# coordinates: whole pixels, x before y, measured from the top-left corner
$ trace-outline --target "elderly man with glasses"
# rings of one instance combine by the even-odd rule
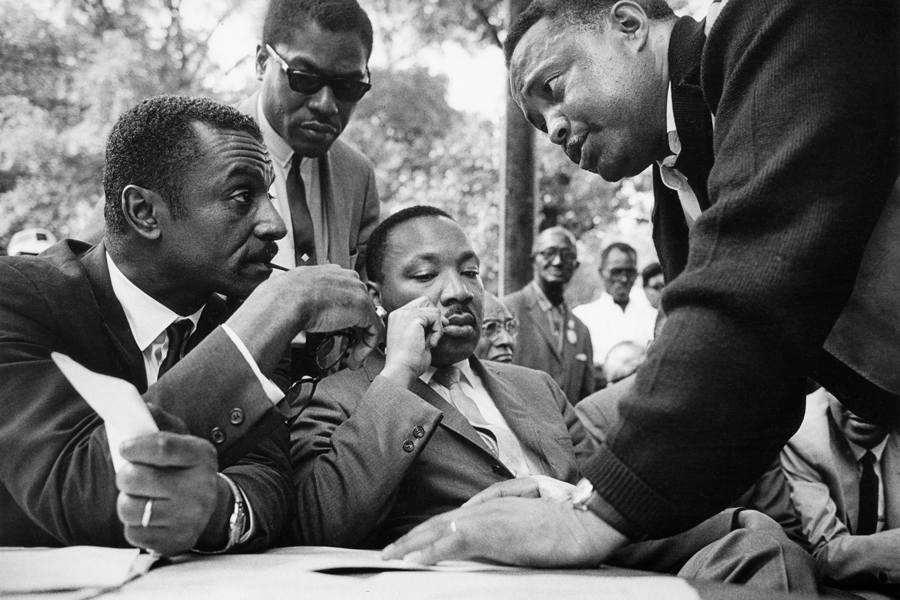
[[[485,291],[484,314],[481,337],[475,349],[475,355],[484,360],[491,360],[496,362],[511,363],[514,355],[519,326],[518,322],[503,302],[493,294]]]
[[[519,350],[512,361],[516,364],[544,371],[553,376],[573,405],[594,391],[593,352],[589,329],[571,312],[564,299],[564,290],[579,265],[574,235],[562,227],[554,227],[542,231],[533,245],[532,254],[534,280],[522,289],[505,297],[504,301],[520,323],[518,342]]]

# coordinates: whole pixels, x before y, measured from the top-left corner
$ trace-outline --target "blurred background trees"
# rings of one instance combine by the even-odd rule
[[[105,139],[118,114],[141,99],[162,93],[206,95],[231,104],[256,88],[252,61],[264,3],[257,0],[0,0],[0,251],[14,232],[26,227],[46,227],[62,238],[75,235],[102,194],[102,171]],[[469,233],[483,261],[486,286],[496,292],[502,202],[503,104],[474,112],[451,104],[448,92],[453,82],[435,64],[435,58],[454,52],[476,56],[479,64],[490,63],[503,78],[501,46],[505,33],[505,0],[361,0],[376,28],[376,50],[372,60],[373,90],[360,103],[345,137],[373,160],[385,214],[415,203],[438,205],[457,218]],[[580,170],[540,135],[537,143],[538,227],[560,224],[574,231],[582,243],[583,266],[570,293],[577,304],[590,299],[596,285],[596,258],[602,245],[619,238],[637,246],[643,264],[654,258],[649,236],[650,182],[648,174],[613,184]],[[236,60],[215,49],[237,43],[244,45]],[[687,0],[674,0],[680,9]]]

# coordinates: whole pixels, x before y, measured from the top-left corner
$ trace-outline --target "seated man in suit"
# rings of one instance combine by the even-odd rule
[[[375,310],[355,272],[334,266],[294,270],[269,279],[276,240],[285,235],[285,227],[266,194],[273,175],[260,130],[251,118],[210,100],[165,96],[144,101],[121,115],[108,138],[104,181],[107,225],[105,239],[95,247],[65,239],[37,257],[0,258],[0,401],[3,411],[0,434],[0,544],[21,546],[134,545],[170,555],[192,549],[210,551],[263,549],[277,539],[294,511],[285,421],[275,404],[284,396],[269,378],[298,330],[325,331],[356,326],[360,335],[351,360],[358,365],[381,333]],[[51,351],[63,352],[92,370],[128,381],[140,391],[163,431],[126,441],[119,450],[126,462],[115,472],[103,421],[76,392],[50,359]],[[218,294],[247,299],[230,317]]]
[[[564,299],[564,291],[578,266],[575,238],[569,231],[561,227],[552,227],[541,232],[532,247],[533,281],[520,290],[505,297],[504,301],[520,322],[519,351],[514,357],[515,364],[547,372],[557,382],[573,405],[594,391],[593,352],[589,330],[571,311]]]
[[[489,292],[485,292],[484,315],[480,340],[474,352],[479,359],[507,363],[511,363],[514,355],[519,325],[517,320],[499,298]]]
[[[806,413],[802,426],[783,450],[781,460],[791,488],[792,501],[800,514],[804,534],[808,537],[817,566],[826,582],[839,587],[852,588],[855,593],[870,598],[883,598],[882,592],[894,598],[900,590],[900,433],[864,421],[843,406],[832,394],[822,388],[808,396]]]
[[[473,353],[481,335],[483,292],[478,259],[461,227],[438,208],[420,206],[402,210],[383,221],[370,238],[367,268],[371,298],[389,312],[385,354],[373,353],[360,371],[343,371],[325,379],[291,430],[291,457],[298,491],[299,539],[305,544],[379,548],[432,516],[457,508],[477,493],[497,482],[536,474],[574,483],[579,473],[576,458],[593,450],[573,410],[554,380],[544,372],[478,359]]]

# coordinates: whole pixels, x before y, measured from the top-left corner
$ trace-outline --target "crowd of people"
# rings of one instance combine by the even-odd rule
[[[594,567],[607,564],[696,579],[852,598],[894,598],[900,588],[900,389],[882,355],[900,356],[900,305],[881,302],[894,281],[870,263],[890,254],[890,235],[900,154],[900,72],[897,3],[714,0],[704,21],[676,17],[663,0],[535,0],[511,25],[505,44],[511,94],[530,122],[583,168],[612,181],[654,168],[654,240],[660,261],[640,270],[635,248],[616,241],[598,257],[602,288],[594,301],[570,308],[564,294],[579,264],[577,238],[561,226],[540,231],[532,248],[533,281],[501,299],[484,290],[479,259],[462,227],[426,200],[381,219],[372,162],[338,138],[370,87],[371,22],[356,0],[270,0],[255,59],[260,89],[233,108],[206,99],[160,95],[122,113],[107,140],[103,201],[84,232],[59,242],[45,230],[22,231],[0,263],[0,394],[5,415],[0,428],[0,543],[5,546],[130,545],[162,553],[256,551],[297,544],[383,549],[383,557],[425,563],[472,557],[528,566]],[[161,431],[123,442],[116,464],[104,423],[51,361],[51,352],[64,353],[94,371],[128,381],[139,390]]]

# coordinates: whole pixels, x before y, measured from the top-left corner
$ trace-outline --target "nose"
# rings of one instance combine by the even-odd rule
[[[261,239],[268,240],[277,240],[283,238],[287,234],[286,226],[283,220],[276,210],[272,201],[267,196],[258,201],[257,220],[255,230],[256,235]]]
[[[329,85],[325,85],[311,97],[308,106],[315,112],[320,115],[330,116],[338,114],[337,101],[333,90]]]
[[[565,145],[568,137],[570,129],[568,121],[562,115],[557,115],[550,120],[548,131],[549,137],[552,143],[559,145]]]
[[[452,271],[446,275],[441,295],[441,305],[448,306],[456,303],[463,304],[468,304],[473,300],[474,295],[460,274],[455,271]]]

